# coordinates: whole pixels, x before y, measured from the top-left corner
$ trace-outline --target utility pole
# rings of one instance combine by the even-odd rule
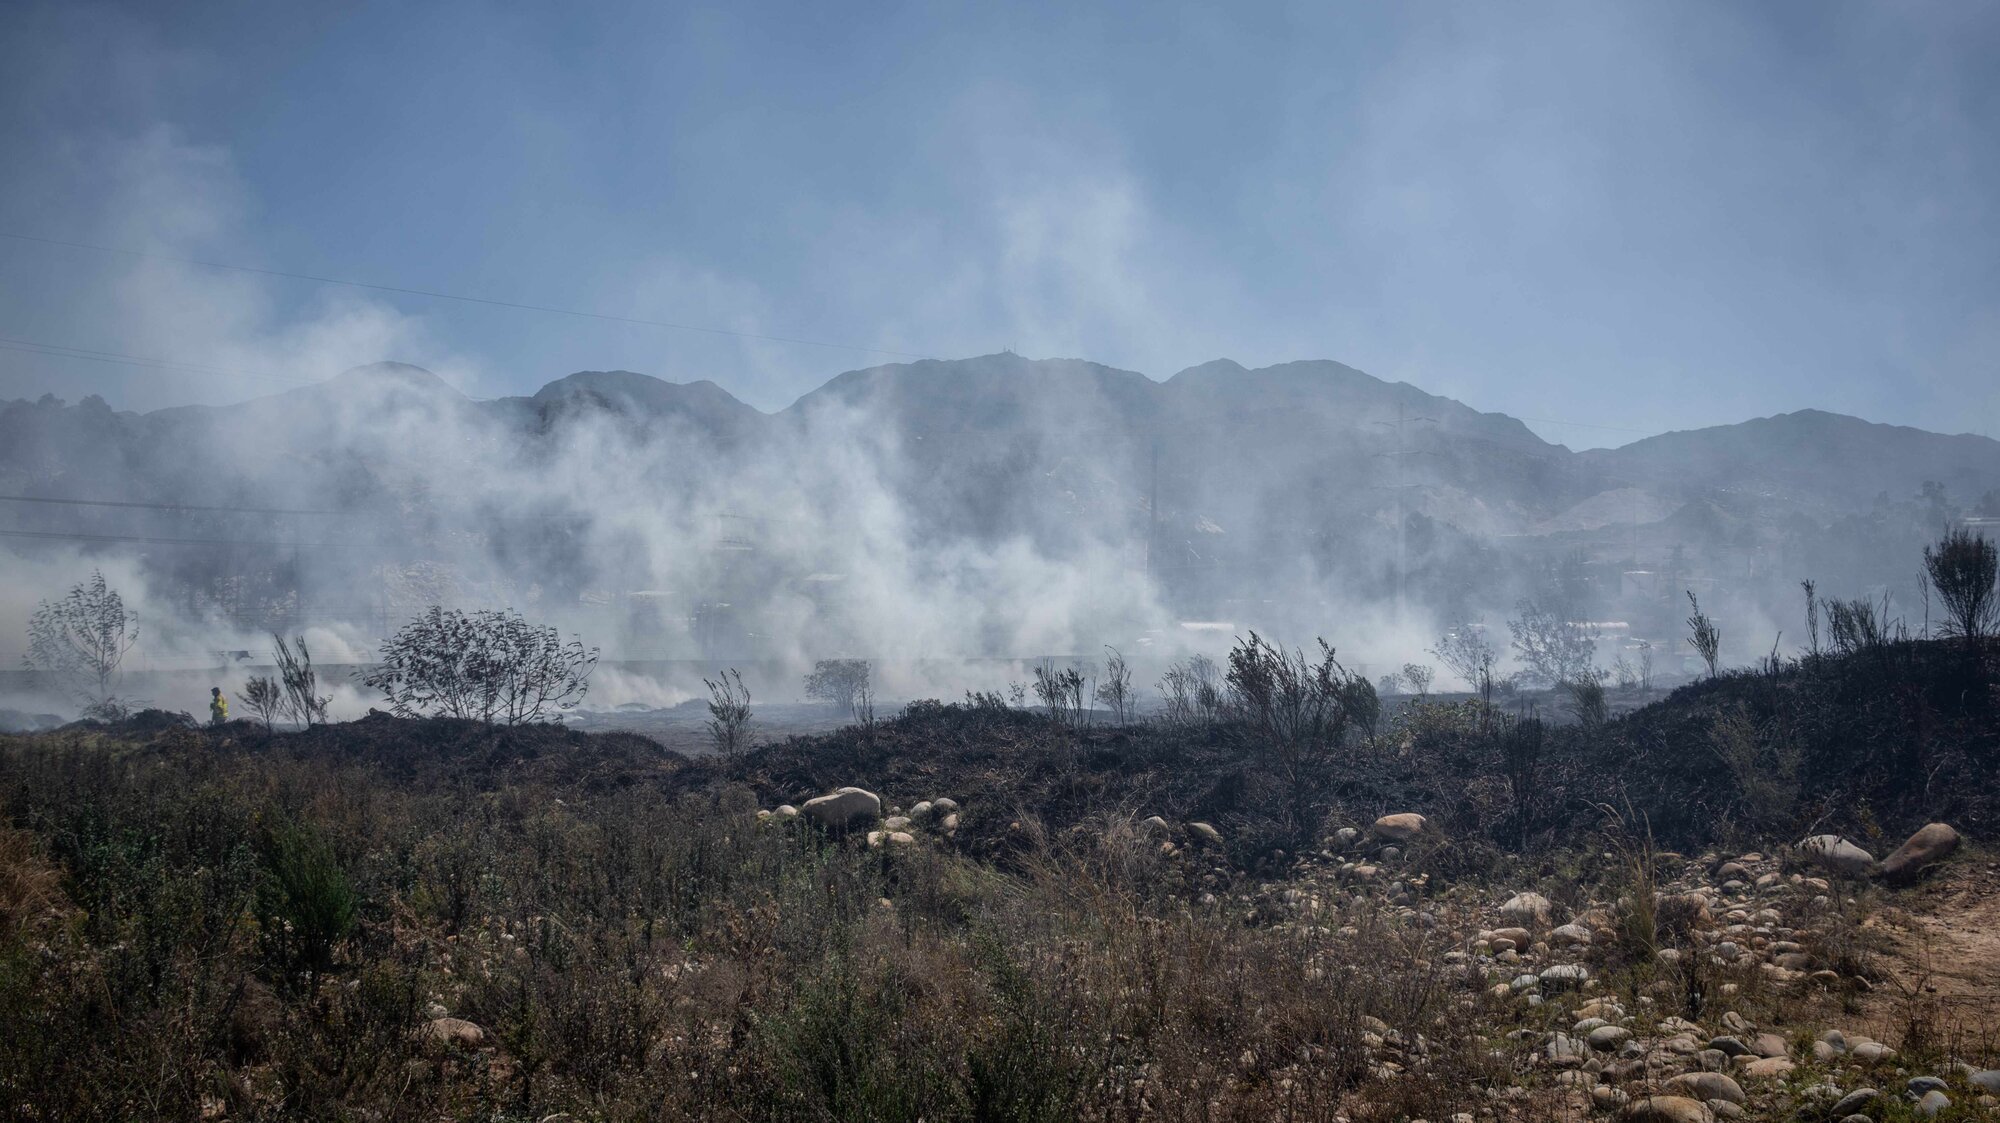
[[[1154,575],[1153,559],[1157,541],[1158,520],[1159,442],[1156,432],[1151,441],[1151,462],[1148,507],[1149,505],[1149,528],[1145,554],[1145,572],[1149,585]]]
[[[1406,540],[1407,514],[1404,496],[1407,488],[1405,465],[1407,457],[1414,455],[1430,455],[1427,450],[1412,450],[1407,447],[1406,426],[1415,423],[1437,423],[1434,417],[1407,415],[1405,403],[1399,398],[1397,405],[1397,419],[1393,422],[1376,422],[1377,425],[1393,426],[1396,436],[1396,450],[1391,453],[1379,453],[1375,455],[1392,457],[1396,467],[1396,482],[1393,487],[1396,496],[1397,584],[1396,614],[1399,625],[1405,617],[1407,590],[1407,547]]]

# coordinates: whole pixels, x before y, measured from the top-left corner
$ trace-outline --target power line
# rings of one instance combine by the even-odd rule
[[[518,310],[525,310],[605,321],[644,325],[723,336],[925,360],[932,356],[873,347],[733,330],[639,317],[632,317],[577,309],[456,294],[190,258],[0,231],[0,238],[246,273]]]
[[[133,366],[272,381],[294,386],[303,386],[311,383],[283,376],[221,369],[181,363],[169,360],[53,344],[11,337],[0,337],[0,350],[4,350]]]
[[[0,536],[102,542],[132,542],[157,544],[317,549],[363,548],[367,543],[324,543],[161,537],[122,535],[109,535],[0,529]]]
[[[364,512],[348,512],[326,509],[298,509],[219,506],[171,503],[155,503],[55,497],[13,495],[0,495],[0,501],[57,505],[180,511],[298,515],[331,515],[360,514]]]

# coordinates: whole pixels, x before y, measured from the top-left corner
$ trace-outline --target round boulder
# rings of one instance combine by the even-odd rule
[[[830,794],[808,800],[801,808],[801,814],[826,830],[837,833],[845,832],[874,821],[881,813],[881,799],[874,794],[856,787],[843,787]]]
[[[1619,1115],[1627,1123],[1714,1123],[1715,1115],[1704,1102],[1686,1096],[1670,1095],[1654,1095],[1633,1100]]]
[[[1415,813],[1396,813],[1382,816],[1373,823],[1373,831],[1377,836],[1396,842],[1406,842],[1428,832],[1428,822],[1425,816]]]
[[[1546,896],[1533,892],[1517,893],[1501,904],[1500,911],[1510,922],[1519,927],[1531,929],[1545,927],[1551,918],[1553,905]]]
[[[1740,1085],[1732,1078],[1725,1074],[1716,1072],[1689,1072],[1671,1078],[1662,1086],[1665,1092],[1705,1101],[1720,1100],[1738,1105],[1746,1103],[1747,1097]]]
[[[1949,857],[1960,845],[1960,836],[1954,828],[1944,823],[1931,823],[1921,828],[1886,858],[1882,861],[1878,872],[1883,879],[1892,883],[1906,883],[1915,880],[1927,868]]]
[[[1874,858],[1869,852],[1854,843],[1836,835],[1824,834],[1810,837],[1801,842],[1800,851],[1805,859],[1820,868],[1839,875],[1851,877],[1863,877],[1874,867]]]

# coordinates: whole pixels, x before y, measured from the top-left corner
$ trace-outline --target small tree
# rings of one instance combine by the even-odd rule
[[[108,586],[101,572],[94,570],[90,578],[71,589],[60,601],[42,601],[29,620],[29,650],[23,661],[28,668],[55,677],[61,689],[85,704],[85,716],[120,717],[125,709],[114,697],[120,663],[138,639],[137,622],[128,616],[120,594]]]
[[[1109,708],[1116,723],[1122,725],[1129,720],[1132,701],[1130,668],[1118,650],[1107,646],[1108,656],[1105,665],[1103,678],[1096,688],[1095,699]]]
[[[331,696],[318,696],[316,673],[303,635],[296,638],[296,651],[281,636],[274,634],[275,654],[279,672],[279,682],[284,698],[284,710],[295,720],[307,727],[325,721]]]
[[[1467,684],[1468,688],[1489,701],[1493,690],[1493,668],[1497,658],[1495,650],[1486,638],[1483,623],[1469,620],[1455,623],[1446,629],[1431,652],[1450,671]]]
[[[1705,663],[1709,677],[1715,677],[1718,669],[1720,633],[1712,618],[1701,611],[1695,594],[1689,589],[1687,595],[1691,605],[1692,614],[1687,620],[1691,633],[1689,640]]]
[[[284,710],[285,703],[282,688],[276,680],[266,676],[254,676],[247,681],[244,688],[237,696],[247,709],[263,723],[268,731],[274,728],[276,719]]]
[[[1415,663],[1406,663],[1401,670],[1402,677],[1417,695],[1420,701],[1426,698],[1434,676],[1434,670],[1427,665]]]
[[[361,677],[363,684],[380,691],[398,716],[438,715],[514,725],[560,718],[587,698],[589,677],[598,659],[598,649],[585,647],[578,637],[565,642],[553,626],[534,625],[512,610],[488,610],[466,613],[434,606],[383,643],[381,663]]]
[[[1525,666],[1526,677],[1545,686],[1582,680],[1594,670],[1595,645],[1600,633],[1594,624],[1572,618],[1572,614],[1531,598],[1525,598],[1517,603],[1517,616],[1508,620],[1515,652]]]
[[[1949,529],[1937,543],[1924,549],[1925,570],[1930,588],[1934,589],[1947,615],[1944,633],[1974,639],[1995,632],[2000,623],[2000,600],[1996,600],[1996,579],[2000,579],[2000,553],[1992,542],[1964,527]]]
[[[870,682],[870,665],[867,660],[853,659],[817,660],[812,672],[804,677],[804,691],[807,697],[830,702],[848,717],[856,717],[859,697],[868,690]]]
[[[716,680],[703,679],[711,697],[707,705],[711,717],[707,725],[712,743],[718,753],[728,759],[736,759],[747,745],[747,729],[751,715],[751,694],[743,682],[739,671],[732,668],[722,672]]]

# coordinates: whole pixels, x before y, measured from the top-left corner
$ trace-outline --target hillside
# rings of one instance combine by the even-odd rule
[[[786,1120],[1422,1118],[1825,1119],[1836,1102],[1991,1119],[2000,1082],[1991,930],[1999,648],[1952,643],[1898,645],[1720,677],[1596,726],[1545,727],[1461,702],[1409,700],[1374,730],[1354,726],[1292,768],[1246,707],[1190,719],[1074,730],[992,698],[914,704],[898,718],[719,759],[689,760],[629,735],[384,717],[276,734],[247,721],[205,730],[163,714],[0,740],[0,1108],[28,1118],[261,1118],[646,1116]]]

